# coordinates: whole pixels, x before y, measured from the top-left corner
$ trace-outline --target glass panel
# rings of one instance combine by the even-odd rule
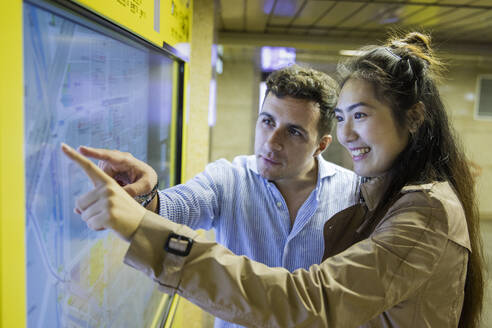
[[[73,146],[85,145],[128,151],[141,160],[151,161],[159,175],[162,187],[168,187],[171,173],[169,160],[173,83],[173,61],[163,54],[132,41],[61,8],[44,4],[37,6],[25,2],[24,7],[25,150],[26,184],[27,314],[29,327],[146,327],[152,321],[163,295],[156,290],[153,281],[122,263],[126,245],[109,232],[91,232],[73,209],[75,198],[87,192],[92,187],[83,172],[66,158],[60,151],[60,141]]]

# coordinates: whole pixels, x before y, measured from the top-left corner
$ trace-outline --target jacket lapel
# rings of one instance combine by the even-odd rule
[[[329,220],[325,223],[324,230],[325,250],[323,260],[334,255],[338,254],[357,242],[367,237],[358,233],[357,229],[362,225],[366,218],[367,208],[364,204],[360,203],[347,208],[336,214]]]

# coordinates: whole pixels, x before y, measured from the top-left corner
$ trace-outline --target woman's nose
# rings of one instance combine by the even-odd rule
[[[357,139],[358,135],[355,131],[353,125],[351,121],[347,121],[343,124],[338,126],[337,129],[337,136],[339,140],[342,144],[345,144],[353,141]]]

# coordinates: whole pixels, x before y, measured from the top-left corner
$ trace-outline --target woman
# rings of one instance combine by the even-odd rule
[[[338,122],[337,137],[352,155],[355,171],[367,181],[361,187],[361,203],[342,211],[328,221],[325,227],[325,260],[319,265],[292,273],[282,268],[270,268],[246,258],[237,256],[215,243],[203,240],[194,230],[166,221],[141,207],[112,180],[85,158],[66,146],[62,149],[83,167],[96,185],[96,189],[76,202],[83,218],[92,229],[111,228],[131,243],[125,262],[152,277],[165,292],[179,294],[220,318],[248,326],[277,327],[477,327],[482,305],[483,289],[481,244],[478,229],[478,218],[472,179],[464,154],[453,137],[435,82],[435,68],[439,66],[432,54],[427,36],[411,33],[399,40],[390,40],[386,46],[364,48],[363,54],[342,66],[342,88],[335,112]]]

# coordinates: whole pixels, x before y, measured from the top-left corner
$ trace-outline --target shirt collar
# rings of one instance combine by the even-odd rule
[[[256,174],[259,175],[259,173],[257,169],[256,155],[250,155],[252,156],[248,156],[247,161],[247,168],[249,169]]]
[[[333,166],[321,156],[321,154],[316,157],[316,158],[318,162],[318,181],[320,181],[324,178],[328,177],[333,176],[336,172]]]
[[[323,178],[332,176],[336,173],[335,169],[331,166],[329,162],[327,162],[321,155],[317,155],[316,159],[318,163],[318,181],[321,181]],[[249,169],[258,175],[260,175],[258,171],[257,166],[256,155],[253,155],[248,157],[247,166]]]

